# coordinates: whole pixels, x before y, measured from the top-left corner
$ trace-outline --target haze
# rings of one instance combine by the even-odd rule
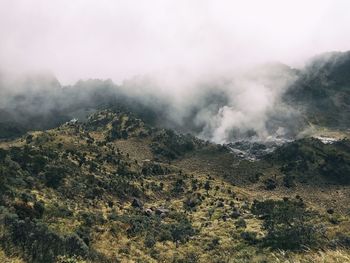
[[[154,1],[61,0],[57,1],[35,0],[0,0],[0,68],[12,72],[41,71],[52,71],[63,84],[71,84],[79,79],[94,78],[111,78],[117,83],[136,75],[157,74],[165,70],[178,70],[199,76],[209,73],[225,72],[240,67],[268,61],[279,61],[294,66],[301,65],[306,58],[325,51],[342,50],[350,49],[350,1],[337,0],[282,1],[278,0],[254,1],[189,1],[185,0],[169,1],[162,0]]]

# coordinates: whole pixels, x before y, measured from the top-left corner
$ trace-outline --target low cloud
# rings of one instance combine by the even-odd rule
[[[72,85],[80,79],[111,79],[116,85],[110,82],[98,86],[106,85],[118,94],[131,98],[138,103],[159,112],[161,124],[183,131],[190,131],[203,138],[222,143],[245,137],[267,140],[276,136],[286,136],[293,130],[289,122],[298,115],[298,110],[284,104],[281,97],[297,76],[297,71],[290,67],[277,63],[266,63],[270,61],[280,61],[294,67],[301,67],[308,57],[325,51],[350,49],[349,16],[350,2],[342,0],[279,1],[275,0],[259,1],[184,1],[171,1],[157,0],[144,2],[129,0],[108,1],[104,0],[51,1],[37,0],[5,0],[0,2],[0,63],[2,96],[0,106],[7,109],[18,110],[18,97],[13,102],[14,94],[22,92],[37,94],[39,88],[58,87]],[[37,103],[37,99],[29,106],[31,99],[26,98],[28,109],[52,111],[56,108],[63,108],[72,101],[57,97],[57,92],[52,90],[48,93],[56,99],[47,97],[43,104]],[[34,75],[56,76],[58,80],[35,78],[29,82],[26,76],[22,82],[20,76]],[[80,89],[73,97],[89,102],[91,94]],[[54,73],[36,74],[45,71]]]

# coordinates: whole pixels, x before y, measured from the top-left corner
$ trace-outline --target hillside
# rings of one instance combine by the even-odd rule
[[[296,107],[301,109],[308,122],[318,125],[328,127],[345,129],[349,129],[350,125],[350,51],[346,52],[333,52],[322,54],[310,60],[306,67],[300,71],[298,79],[289,89],[284,99]]]
[[[103,110],[93,114],[84,122],[71,121],[51,130],[30,132],[21,138],[0,142],[0,200],[1,240],[0,261],[5,262],[282,262],[350,262],[349,169],[349,141],[345,139],[333,144],[324,144],[316,139],[303,139],[280,147],[273,153],[253,162],[245,160],[231,152],[228,147],[214,144],[169,130],[152,127],[133,114],[120,110]]]
[[[188,133],[211,140],[220,128],[215,126],[229,121],[220,119],[226,114],[234,114],[233,127],[227,127],[226,142],[249,139],[261,133],[271,136],[283,136],[289,139],[295,139],[306,130],[324,128],[334,130],[348,131],[350,124],[350,72],[350,52],[332,52],[323,54],[309,60],[306,67],[295,69],[280,63],[270,63],[249,70],[243,75],[219,76],[193,84],[193,90],[180,96],[157,91],[166,88],[149,77],[131,78],[119,86],[110,80],[89,79],[79,81],[71,86],[62,86],[54,76],[45,74],[24,77],[20,80],[8,81],[0,74],[0,139],[14,138],[22,135],[31,130],[44,130],[54,128],[74,118],[84,121],[88,115],[96,111],[115,107],[132,112],[153,126],[173,129],[179,132]],[[266,103],[265,99],[271,103],[266,108],[259,105]],[[256,101],[251,102],[252,96]]]

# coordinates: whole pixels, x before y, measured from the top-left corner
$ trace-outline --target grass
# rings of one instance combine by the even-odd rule
[[[169,174],[142,176],[130,180],[133,185],[142,190],[141,200],[145,209],[162,207],[180,213],[191,221],[197,233],[186,242],[158,241],[151,248],[145,246],[145,233],[129,238],[127,232],[130,226],[117,220],[109,220],[112,214],[119,216],[131,216],[135,209],[131,205],[134,196],[119,197],[105,190],[98,198],[87,199],[83,194],[100,184],[99,188],[107,187],[110,182],[109,176],[114,175],[119,165],[103,160],[109,154],[128,164],[127,171],[136,173],[142,168],[144,159],[154,160],[154,156],[150,146],[152,140],[148,137],[140,138],[136,136],[112,141],[102,146],[97,144],[105,142],[106,131],[104,128],[88,132],[95,139],[92,144],[87,143],[87,135],[81,127],[77,129],[67,124],[62,127],[45,132],[33,132],[33,147],[42,147],[58,152],[60,157],[77,169],[74,173],[67,175],[59,188],[55,189],[39,184],[30,189],[31,194],[45,203],[46,209],[42,220],[49,228],[62,235],[73,233],[85,223],[77,216],[83,211],[93,214],[101,213],[105,221],[101,223],[93,223],[90,229],[91,238],[90,247],[114,262],[183,262],[336,262],[349,262],[350,251],[344,249],[330,250],[324,248],[302,252],[290,252],[273,250],[249,244],[240,237],[243,231],[255,232],[259,238],[264,235],[261,226],[262,221],[252,215],[249,208],[254,199],[280,199],[286,196],[291,198],[299,194],[308,206],[319,213],[319,219],[327,225],[329,238],[335,237],[337,232],[348,233],[350,228],[348,204],[350,188],[345,186],[327,186],[323,188],[310,185],[301,185],[291,190],[280,185],[273,191],[265,190],[261,182],[252,183],[245,179],[249,174],[264,170],[263,179],[273,175],[276,169],[265,164],[246,162],[239,167],[241,161],[230,154],[217,148],[213,145],[184,155],[177,160],[163,161],[161,165],[170,169]],[[65,150],[75,150],[81,154],[85,153],[86,160],[96,162],[97,166],[96,171],[91,172],[88,164],[83,164],[80,168],[77,156],[73,153],[63,158]],[[232,218],[222,219],[232,211],[234,207],[238,207],[246,224],[246,228],[236,228],[235,223],[240,219]],[[201,203],[189,210],[184,204],[187,198],[197,194],[201,196]],[[0,262],[23,262],[19,258],[6,256],[4,251],[0,250]],[[21,147],[26,143],[24,139],[11,142],[1,142],[0,147],[7,148],[14,145]],[[181,177],[184,182],[182,193],[173,193],[174,184]],[[337,216],[339,224],[332,224],[326,211],[330,207],[336,211],[333,217]],[[57,207],[65,207],[72,212],[72,216],[60,216]],[[24,191],[29,189],[15,188],[17,198]],[[94,185],[87,185],[86,180],[93,175]],[[172,223],[173,219],[165,217],[162,223]],[[211,188],[207,191],[204,186],[208,180]],[[66,198],[65,191],[72,193],[72,197]],[[197,189],[192,189],[193,180],[196,181]],[[79,192],[72,190],[84,186]],[[40,173],[35,179],[39,183]],[[158,188],[161,182],[163,185],[162,189]],[[126,118],[122,125],[126,125]]]

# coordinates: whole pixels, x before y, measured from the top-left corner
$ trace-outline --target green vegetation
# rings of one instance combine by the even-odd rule
[[[302,111],[308,122],[327,127],[346,129],[350,126],[349,112],[350,108],[350,80],[348,72],[350,71],[350,52],[333,52],[318,56],[300,73],[298,79],[287,92],[285,96],[285,101],[292,105],[302,109]]]
[[[267,233],[263,239],[263,243],[276,248],[285,249],[298,249],[311,248],[317,246],[319,232],[321,227],[312,223],[312,213],[305,208],[305,205],[301,199],[291,201],[288,199],[283,200],[269,200],[260,202],[258,201],[254,202],[252,209],[252,213],[263,219],[263,228]]]
[[[238,159],[224,147],[202,141],[190,135],[183,135],[167,130],[150,127],[134,116],[118,110],[105,110],[93,114],[86,123],[72,122],[44,132],[32,132],[18,139],[0,144],[0,260],[18,262],[233,262],[280,262],[284,260],[307,262],[314,258],[321,262],[320,251],[330,258],[349,258],[350,219],[347,208],[350,190],[348,185],[349,153],[349,140],[344,140],[327,145],[315,139],[305,139],[286,144],[261,160],[253,162]],[[283,197],[299,195],[295,199]],[[331,201],[339,198],[337,204]],[[312,183],[312,189],[306,187]]]
[[[269,156],[266,157],[267,160],[274,163],[280,167],[281,173],[285,174],[285,184],[289,185],[293,185],[294,178],[300,181],[317,181],[319,184],[325,181],[340,184],[350,184],[350,142],[347,138],[330,144],[323,144],[320,140],[312,138],[305,138],[307,139],[298,140],[281,147]]]

